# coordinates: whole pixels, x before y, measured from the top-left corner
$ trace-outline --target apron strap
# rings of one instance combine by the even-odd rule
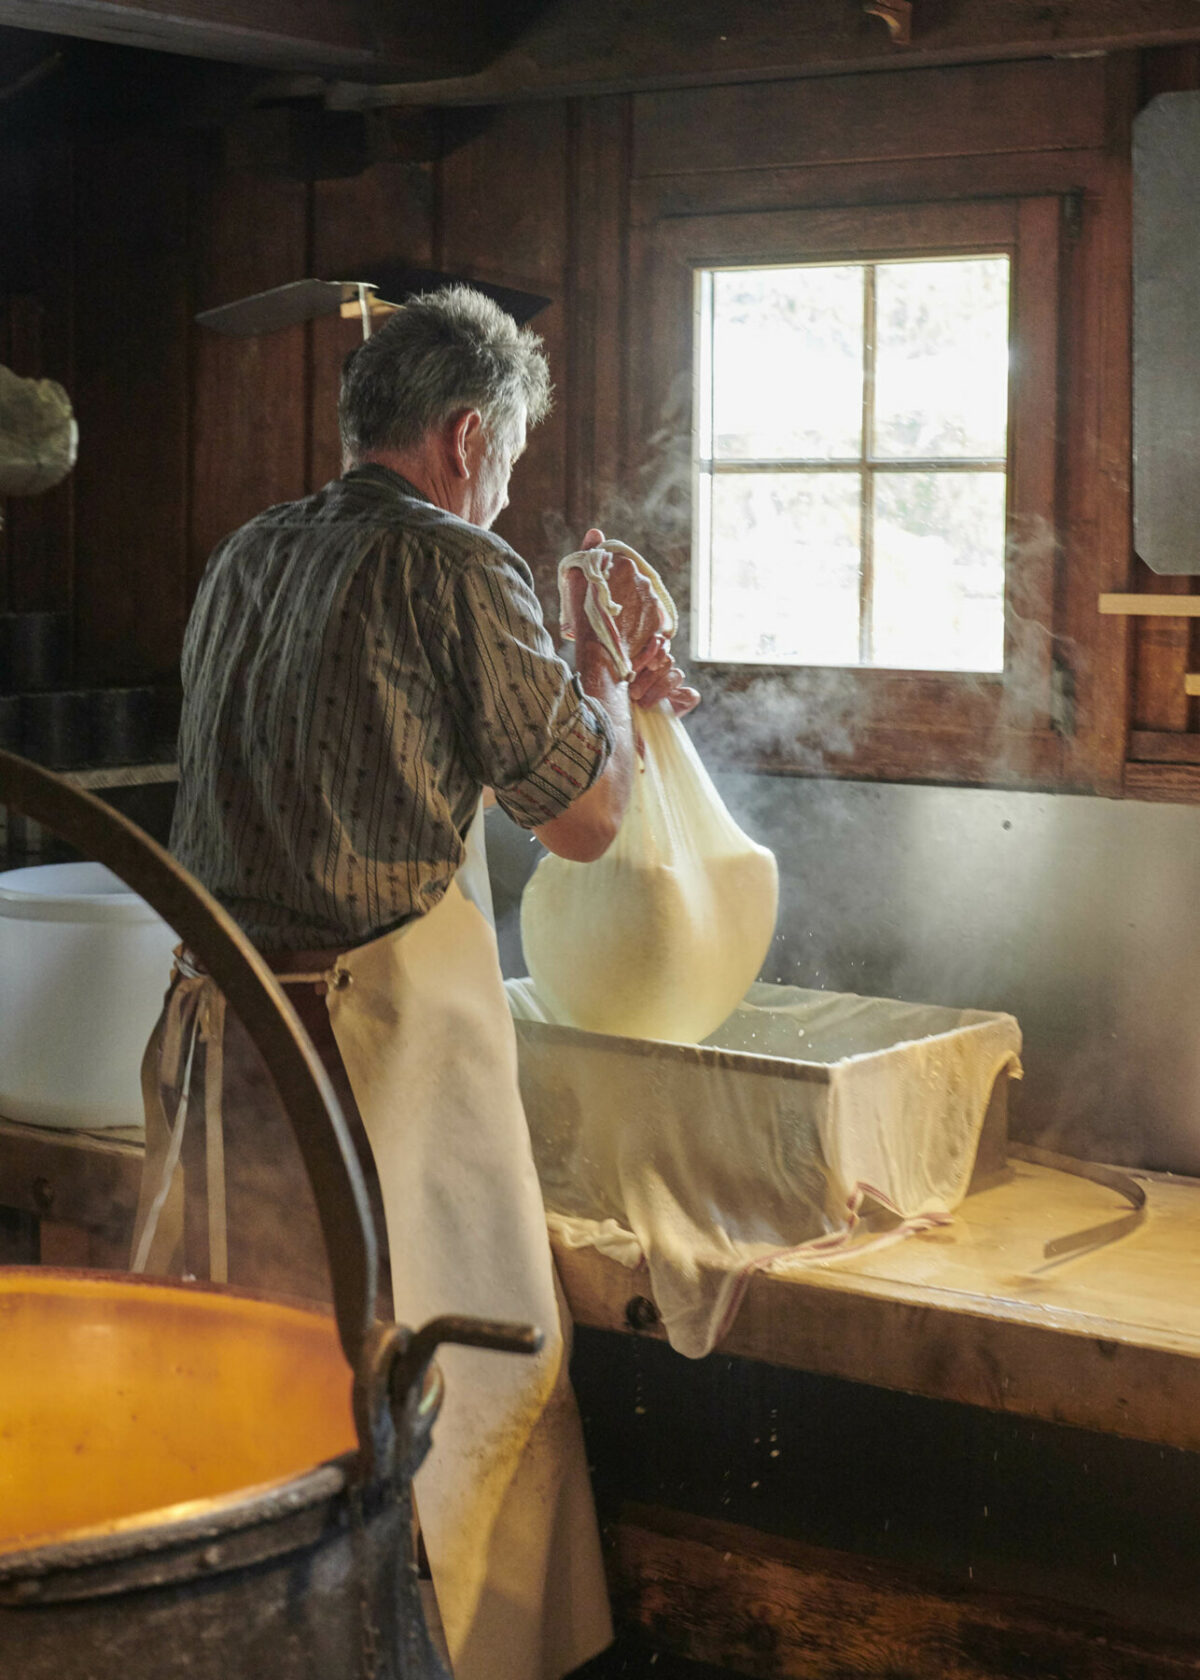
[[[222,1095],[225,998],[210,976],[195,969],[180,950],[159,1031],[151,1039],[143,1064],[142,1083],[147,1115],[147,1146],[167,1138],[157,1183],[141,1220],[130,1269],[144,1273],[154,1260],[155,1269],[167,1270],[183,1233],[183,1192],[180,1161],[189,1112],[197,1047],[204,1045],[205,1090],[204,1094],[209,1278],[216,1283],[228,1281],[228,1255]],[[176,1092],[173,1117],[168,1119],[164,1092]],[[161,1222],[170,1203],[166,1226]]]
[[[161,1167],[140,1209],[131,1270],[169,1272],[184,1230],[184,1186],[180,1162],[191,1101],[197,1047],[203,1045],[206,1206],[210,1281],[228,1282],[228,1239],[224,1128],[222,1106],[226,999],[211,977],[182,945],[176,951],[171,987],[160,1023],[148,1046],[141,1071],[146,1116],[148,1160],[160,1153]],[[312,984],[341,990],[352,978],[332,953],[328,968],[276,973],[281,985]],[[168,1115],[167,1092],[175,1096]]]

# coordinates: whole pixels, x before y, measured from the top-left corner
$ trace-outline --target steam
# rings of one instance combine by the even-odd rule
[[[1137,1108],[1135,1093],[1114,1085],[1112,1057],[1094,1062],[1097,1030],[1115,1040],[1119,1021],[1064,1020],[1062,1002],[1031,979],[1015,943],[1022,884],[1047,893],[1040,863],[1014,839],[1011,850],[988,839],[986,856],[954,848],[946,829],[991,834],[992,809],[964,790],[954,807],[916,789],[900,800],[886,780],[962,783],[939,743],[950,739],[982,801],[1003,797],[983,790],[1038,789],[1048,734],[1071,732],[1070,686],[1089,677],[1085,652],[1050,628],[1051,592],[1061,556],[1055,530],[1045,519],[1027,519],[1010,533],[1006,561],[1005,673],[911,673],[912,689],[926,692],[927,759],[891,772],[882,752],[871,754],[884,780],[877,788],[865,781],[855,758],[908,720],[891,715],[880,696],[897,690],[887,676],[846,667],[715,667],[690,660],[688,587],[692,514],[689,387],[681,381],[629,484],[603,487],[585,520],[634,545],[665,572],[682,611],[676,653],[704,700],[686,724],[737,823],[779,857],[782,894],[780,927],[762,976],[779,983],[1022,1014],[1036,1059],[1044,1058],[1045,1086],[1027,1093],[1025,1134],[1087,1154],[1128,1160],[1145,1151],[1125,1116]],[[577,547],[583,533],[556,513],[543,520],[547,547],[556,557]],[[928,897],[945,865],[944,910]],[[532,866],[537,848],[527,848],[518,862]]]

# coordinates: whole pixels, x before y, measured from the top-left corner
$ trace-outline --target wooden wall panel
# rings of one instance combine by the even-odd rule
[[[1130,638],[1127,623],[1098,614],[1098,593],[1120,589],[1128,575],[1131,555],[1131,437],[1132,427],[1130,127],[1135,107],[1138,66],[1132,54],[1107,60],[1105,114],[1107,136],[1100,190],[1082,196],[1070,300],[1075,336],[1068,360],[1065,556],[1062,572],[1064,645],[1075,685],[1074,724],[1067,741],[1067,775],[1070,785],[1115,795],[1121,792],[1128,727]]]
[[[649,1647],[757,1680],[908,1680],[1009,1680],[1029,1676],[1070,1676],[1072,1680],[1192,1680],[1200,1674],[1200,1658],[1192,1641],[1180,1637],[1161,1639],[1098,1614],[1084,1615],[1040,1599],[964,1590],[928,1572],[804,1545],[729,1523],[705,1521],[658,1507],[630,1505],[608,1527],[610,1572],[618,1627],[641,1630]]]
[[[566,488],[567,518],[575,533],[595,522],[614,536],[622,536],[627,515],[622,480],[622,456],[627,398],[624,351],[628,340],[628,290],[627,283],[631,114],[629,99],[617,98],[579,102],[571,109],[571,201],[570,228]]]
[[[1173,738],[1196,739],[1197,707],[1181,694],[1181,675],[1199,656],[1196,627],[1095,621],[1097,579],[1112,587],[1192,588],[1129,571],[1128,490],[1129,134],[1137,61],[1129,59],[1048,60],[850,76],[506,106],[481,133],[437,164],[378,163],[356,179],[303,184],[230,169],[217,136],[181,133],[80,146],[45,143],[15,171],[11,149],[0,155],[0,199],[21,231],[0,253],[4,353],[21,371],[57,373],[73,392],[84,429],[81,467],[69,486],[40,500],[12,504],[0,554],[0,605],[73,608],[85,673],[113,682],[172,672],[187,606],[211,546],[254,512],[326,481],[338,468],[334,402],[339,365],[358,328],[332,320],[258,339],[230,340],[188,326],[194,310],[307,274],[353,278],[379,263],[416,263],[538,291],[554,300],[534,324],[546,339],[556,386],[556,410],[532,438],[498,527],[531,560],[552,615],[554,559],[593,521],[644,540],[645,456],[626,436],[648,347],[630,337],[642,273],[630,270],[631,231],[681,216],[1081,191],[1078,236],[1063,282],[1073,301],[1063,355],[1071,371],[1062,436],[1077,428],[1059,604],[1077,660],[1077,730],[1066,775],[1071,785],[1119,791],[1128,727],[1138,761],[1183,763]],[[1200,54],[1184,48],[1146,56],[1143,92],[1200,84]],[[895,775],[921,774],[921,763],[901,753],[890,761]],[[1124,790],[1145,797],[1155,780],[1144,776]]]
[[[548,419],[530,435],[527,452],[514,473],[510,507],[501,515],[496,528],[532,565],[547,607],[553,611],[555,564],[566,548],[583,537],[567,523],[566,474],[568,416],[572,400],[569,378],[567,289],[569,232],[568,114],[566,102],[505,108],[482,137],[450,155],[439,167],[437,258],[445,272],[506,284],[550,297],[553,301],[531,324],[544,340],[556,389],[555,405]]]
[[[1194,662],[1200,643],[1194,624],[1187,619],[1151,618],[1135,620],[1131,627],[1134,647],[1132,729],[1173,735],[1196,729],[1200,706],[1186,695],[1183,682],[1187,671],[1197,668]],[[1200,47],[1182,47],[1145,54],[1141,93],[1144,103],[1161,93],[1193,90],[1200,87]],[[1137,559],[1132,586],[1139,592],[1185,596],[1195,592],[1195,581],[1187,577],[1159,576]],[[1137,754],[1165,759],[1174,747],[1170,740],[1159,747],[1148,741]]]
[[[75,192],[72,150],[66,142],[9,148],[0,155],[0,206],[6,231],[0,249],[0,296],[4,297],[1,356],[20,376],[55,378],[72,392],[74,384],[73,335],[74,322],[73,239]],[[73,551],[74,481],[70,480],[36,498],[9,498],[0,505],[6,527],[0,534],[0,599],[10,611],[52,611],[69,607],[73,588]]]
[[[189,599],[210,551],[221,538],[271,504],[302,495],[306,489],[309,440],[308,332],[302,325],[255,337],[237,337],[194,329],[191,377],[192,475],[187,570]],[[306,276],[309,271],[309,189],[301,183],[263,178],[240,171],[224,171],[212,148],[198,160],[195,203],[196,222],[194,303],[201,310]]]
[[[859,77],[836,77],[818,81],[716,87],[636,96],[634,100],[633,177],[669,175],[934,157],[961,157],[1014,152],[1094,148],[1103,144],[1103,60],[1046,61],[1014,66],[995,64],[948,70],[909,70],[873,76],[868,85]]]
[[[378,163],[358,177],[316,183],[313,189],[312,273],[323,279],[372,279],[382,268],[400,266],[427,268],[433,265],[433,183],[431,166],[392,162]],[[337,392],[342,360],[362,338],[359,322],[327,319],[313,323],[310,332],[311,382],[311,456],[308,472],[309,488],[317,488],[341,472],[336,417]]]
[[[187,357],[189,298],[186,255],[188,238],[186,150],[180,138],[117,139],[76,148],[75,302],[80,322],[72,391],[82,440],[74,481],[76,514],[74,606],[78,672],[89,683],[172,677],[186,607],[181,562],[187,513]]]

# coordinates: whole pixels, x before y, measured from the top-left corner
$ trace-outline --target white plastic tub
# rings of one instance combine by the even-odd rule
[[[140,1062],[169,980],[175,934],[155,912],[106,868],[89,862],[26,868],[0,873],[0,1117],[53,1128],[104,1128],[142,1125]]]

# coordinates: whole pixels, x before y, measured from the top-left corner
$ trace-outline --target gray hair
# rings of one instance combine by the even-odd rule
[[[551,390],[548,366],[540,337],[528,328],[520,328],[509,314],[480,292],[463,284],[413,297],[347,358],[343,367],[339,403],[339,426],[344,456],[350,462],[379,449],[410,449],[460,410],[478,409],[488,429],[514,425],[523,413],[531,426],[541,420],[549,408]]]

